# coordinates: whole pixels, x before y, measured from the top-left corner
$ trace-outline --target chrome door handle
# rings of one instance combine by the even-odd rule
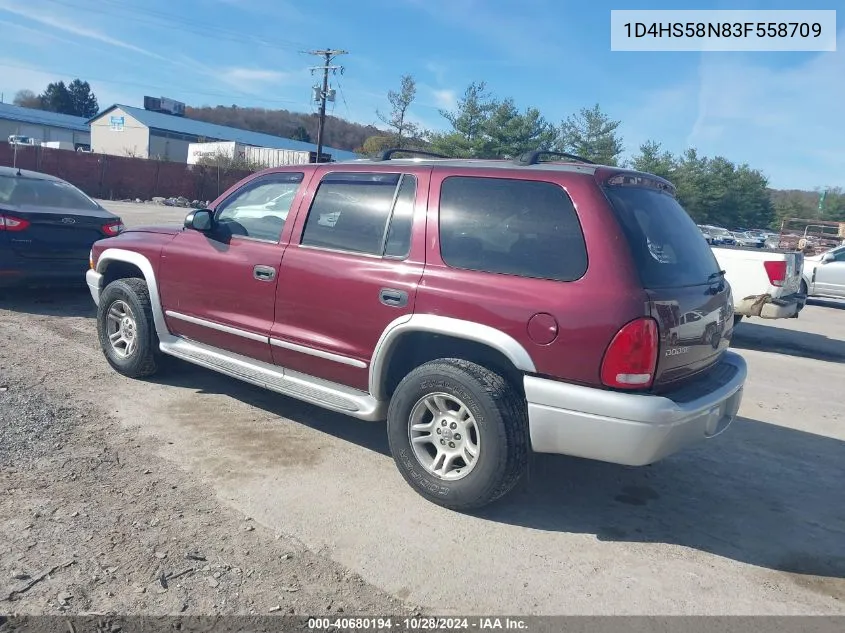
[[[408,302],[408,295],[406,292],[389,288],[381,288],[379,294],[379,299],[382,304],[392,307],[405,307]]]
[[[255,279],[262,281],[271,281],[275,279],[276,273],[276,269],[272,267],[260,265],[256,265],[253,270],[253,275]]]

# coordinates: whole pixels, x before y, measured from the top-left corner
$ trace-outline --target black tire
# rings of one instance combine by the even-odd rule
[[[736,326],[742,321],[743,317],[743,315],[734,315],[733,319],[734,323],[734,326]]]
[[[107,361],[116,371],[127,377],[140,378],[151,376],[158,370],[160,356],[158,339],[155,330],[149,293],[145,280],[138,278],[124,278],[112,282],[101,292],[97,315],[97,328],[100,344]],[[108,312],[118,301],[124,302],[131,310],[135,318],[135,348],[128,356],[120,356],[109,341],[108,328]]]
[[[510,492],[527,472],[529,452],[528,418],[525,400],[512,385],[500,375],[480,365],[461,359],[439,359],[425,364],[411,371],[399,384],[390,401],[387,424],[390,449],[400,473],[419,494],[436,504],[450,509],[462,511],[477,509],[493,502]],[[415,405],[428,395],[438,392],[448,394],[460,400],[468,408],[475,420],[479,441],[477,463],[463,478],[453,481],[442,479],[424,467],[414,453],[409,436],[410,417]]]
[[[808,288],[806,282],[802,279],[800,287],[800,293],[804,295],[806,299],[799,301],[797,309],[798,313],[802,311],[806,305],[807,298],[808,292]]]

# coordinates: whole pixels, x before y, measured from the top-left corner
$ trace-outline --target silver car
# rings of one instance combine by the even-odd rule
[[[845,246],[840,246],[818,255],[805,257],[804,261],[803,278],[801,291],[809,296],[824,297],[845,298]]]

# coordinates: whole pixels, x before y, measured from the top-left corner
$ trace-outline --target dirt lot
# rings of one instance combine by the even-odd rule
[[[845,306],[830,302],[809,306],[799,319],[770,324],[753,321],[739,325],[735,345],[750,363],[750,376],[740,418],[724,437],[650,467],[635,469],[551,456],[536,457],[528,483],[507,501],[472,517],[430,506],[407,487],[389,459],[383,425],[357,422],[182,363],[151,381],[130,381],[110,370],[97,347],[91,298],[84,292],[5,293],[0,298],[0,582],[0,612],[245,613],[405,613],[417,611],[474,614],[845,614],[845,413],[841,404],[845,369]],[[115,204],[129,225],[182,219],[186,210]]]

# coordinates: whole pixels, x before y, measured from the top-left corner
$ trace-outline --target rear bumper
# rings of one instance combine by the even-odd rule
[[[89,269],[85,275],[86,282],[95,305],[99,305],[99,299],[103,276],[95,270]]]
[[[65,285],[71,282],[79,283],[83,272],[89,265],[87,261],[80,260],[23,258],[7,252],[0,252],[0,287],[15,287],[31,285]]]
[[[805,296],[799,293],[795,293],[781,297],[774,298],[769,294],[747,297],[734,306],[735,314],[746,316],[755,316],[768,319],[791,318],[796,317],[800,311],[802,303],[806,300]]]
[[[728,350],[718,366],[709,372],[707,377],[670,395],[628,394],[581,386],[530,376],[524,378],[528,407],[531,444],[534,452],[562,454],[633,466],[650,464],[700,441],[717,436],[731,424],[740,407],[747,370],[744,358]]]

